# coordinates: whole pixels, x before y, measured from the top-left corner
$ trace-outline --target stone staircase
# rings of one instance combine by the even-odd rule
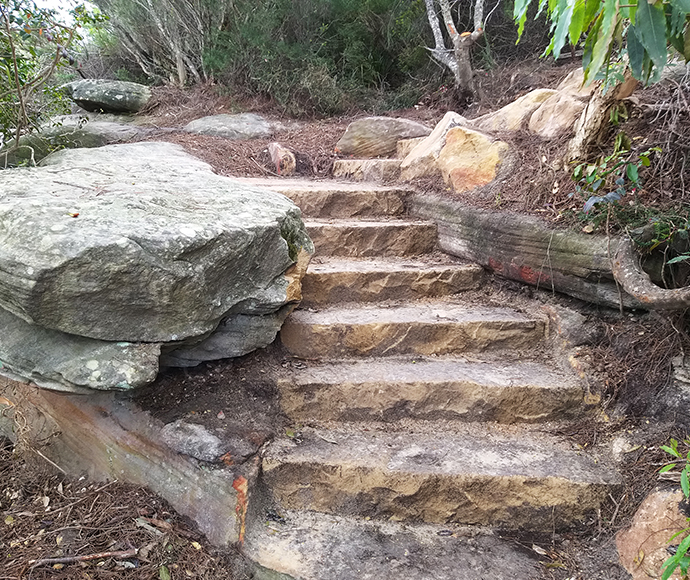
[[[546,315],[535,305],[493,305],[479,294],[483,273],[478,266],[458,262],[435,251],[436,229],[433,223],[410,220],[405,214],[405,189],[358,183],[253,180],[246,180],[287,195],[301,207],[317,252],[303,283],[304,302],[288,319],[281,332],[282,345],[296,358],[278,381],[282,408],[295,426],[264,450],[261,478],[267,497],[249,517],[244,550],[264,572],[307,580],[363,578],[514,579],[541,578],[535,558],[496,536],[495,530],[546,533],[583,523],[621,480],[606,453],[580,449],[553,433],[551,422],[563,422],[593,411],[584,402],[585,390],[577,375],[553,362],[548,352]]]

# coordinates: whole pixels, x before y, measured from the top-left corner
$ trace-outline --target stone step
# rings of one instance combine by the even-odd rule
[[[368,257],[413,256],[432,252],[436,246],[437,232],[435,224],[428,222],[395,220],[387,221],[341,220],[337,221],[313,220],[306,220],[305,224],[309,235],[314,243],[317,255],[326,256]]]
[[[402,161],[416,146],[428,137],[419,137],[417,138],[400,140],[397,142],[396,153],[396,157]]]
[[[280,333],[282,344],[295,356],[307,359],[339,359],[360,356],[379,356],[403,354],[438,355],[471,351],[475,352],[500,348],[523,349],[531,347],[543,338],[545,329],[544,321],[506,308],[470,307],[448,301],[430,300],[409,305],[386,307],[367,306],[355,307],[335,307],[319,311],[297,310],[288,317]]]
[[[319,306],[340,302],[374,302],[394,299],[399,300],[410,300],[418,298],[451,295],[462,291],[479,288],[484,270],[476,264],[460,263],[446,259],[434,260],[421,260],[397,258],[361,260],[338,258],[316,258],[310,265],[306,275],[302,281],[303,307]]]
[[[402,159],[342,159],[334,162],[333,169],[333,176],[338,179],[348,179],[356,181],[383,182],[394,181],[399,178]]]
[[[263,480],[280,507],[287,509],[303,509],[346,516],[359,516],[409,522],[477,524],[500,528],[551,532],[581,522],[599,506],[621,481],[608,455],[592,456],[554,436],[520,429],[474,424],[462,432],[432,432],[428,433],[302,429],[295,438],[275,439],[265,450],[262,467]]]
[[[288,197],[299,207],[305,217],[316,218],[342,218],[398,216],[405,214],[407,196],[413,191],[405,187],[393,186],[387,187],[369,183],[340,182],[331,180],[315,181],[269,178],[243,178],[238,181],[255,186],[270,189]]]
[[[312,362],[304,368],[296,368],[280,376],[277,381],[282,409],[293,421],[304,424],[327,421],[372,421],[395,422],[406,419],[466,421],[531,422],[570,419],[586,412],[583,386],[575,376],[553,370],[551,366],[536,362],[471,361],[455,358],[426,358],[402,359],[393,358],[316,364]]]
[[[408,524],[381,522],[316,513],[285,510],[278,512],[263,512],[248,523],[243,552],[259,568],[253,578],[266,578],[261,573],[267,570],[284,575],[282,579],[323,580],[532,580],[539,577],[540,565],[536,558],[510,541],[503,540],[485,530],[478,530],[456,525]]]

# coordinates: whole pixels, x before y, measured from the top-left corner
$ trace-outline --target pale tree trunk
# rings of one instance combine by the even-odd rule
[[[472,101],[476,96],[477,92],[474,80],[474,75],[471,65],[471,47],[483,34],[484,0],[474,0],[474,31],[459,33],[453,19],[449,0],[425,0],[428,19],[434,36],[435,47],[429,51],[434,59],[453,73],[457,93],[460,100]],[[440,25],[439,16],[436,10],[436,4],[438,4],[446,32],[452,44],[452,48],[447,47]]]

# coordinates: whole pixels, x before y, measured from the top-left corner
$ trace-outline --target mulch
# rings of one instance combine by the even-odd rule
[[[193,525],[178,514],[163,500],[144,488],[116,482],[94,483],[83,478],[69,478],[50,470],[39,458],[34,461],[30,452],[16,454],[7,441],[0,440],[0,580],[85,580],[126,578],[131,580],[178,579],[229,580],[240,577],[233,572],[237,558],[214,551]]]

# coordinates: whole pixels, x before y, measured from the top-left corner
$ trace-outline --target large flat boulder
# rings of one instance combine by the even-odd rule
[[[87,111],[111,113],[132,113],[140,111],[149,101],[151,94],[149,87],[137,83],[122,81],[102,79],[84,79],[63,85],[62,89],[74,102]]]
[[[109,144],[130,142],[139,139],[151,130],[133,124],[110,120],[91,120],[78,116],[69,115],[56,119],[56,123],[42,128],[38,133],[33,133],[20,137],[18,147],[13,139],[0,150],[0,168],[12,167],[24,164],[33,164],[37,163],[54,151],[65,148],[90,148],[99,147]]]
[[[0,174],[0,308],[36,330],[33,340],[45,346],[40,334],[47,330],[106,343],[156,343],[166,354],[166,364],[175,364],[175,349],[183,350],[184,367],[206,360],[238,356],[272,341],[289,309],[301,299],[300,282],[313,249],[296,205],[281,195],[213,174],[210,167],[173,144],[152,142],[61,151],[46,158],[41,167],[11,169]],[[11,372],[32,380],[36,366],[30,357],[15,357]],[[96,384],[76,382],[87,388],[133,388],[145,381],[110,380]],[[10,338],[0,335],[0,360],[6,361]],[[52,369],[44,368],[39,374],[47,378]],[[65,388],[72,388],[74,381],[64,380]],[[52,378],[60,382],[60,372]]]
[[[186,132],[202,134],[221,137],[232,140],[259,139],[267,139],[273,134],[273,127],[268,121],[259,115],[252,113],[244,113],[240,114],[221,114],[204,117],[190,122],[182,129]]]
[[[431,128],[416,122],[401,118],[377,117],[367,117],[353,122],[347,128],[345,133],[336,145],[336,152],[343,155],[364,158],[383,157],[395,154],[398,141],[418,137],[425,137],[431,133]]]

